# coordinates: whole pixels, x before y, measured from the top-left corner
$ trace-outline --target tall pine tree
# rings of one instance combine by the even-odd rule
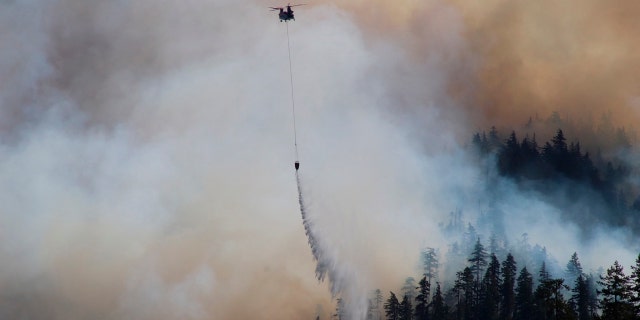
[[[390,292],[390,296],[385,303],[384,306],[385,313],[387,320],[400,320],[400,311],[401,313],[400,303],[397,298],[396,295],[392,292]]]
[[[500,292],[500,264],[495,254],[492,254],[482,282],[481,299],[480,301],[478,318],[484,320],[497,320],[499,312]]]
[[[572,283],[574,283],[577,278],[583,273],[582,267],[577,254],[578,253],[574,252],[566,266],[565,273],[567,282]]]
[[[456,319],[460,320],[463,319],[468,320],[473,318],[473,311],[477,304],[474,303],[475,288],[475,283],[473,273],[469,267],[465,267],[464,270],[456,274],[457,278],[453,289],[457,296],[456,313]]]
[[[435,248],[427,247],[422,253],[421,257],[423,264],[423,275],[425,275],[429,284],[433,283],[435,279],[437,282],[438,267],[439,269],[438,253]]]
[[[613,265],[608,269],[607,268],[606,276],[601,276],[601,280],[597,282],[602,286],[602,290],[600,292],[602,296],[601,304],[602,312],[602,319],[605,320],[613,319],[620,320],[633,319],[634,314],[633,310],[633,306],[631,302],[630,285],[630,277],[625,275],[623,268],[616,260]]]
[[[531,276],[525,265],[521,270],[517,279],[516,293],[515,302],[514,315],[513,320],[532,320],[534,312],[533,280],[532,274]]]
[[[431,320],[446,320],[448,317],[448,307],[445,303],[442,295],[441,288],[439,283],[437,283],[435,292],[433,297],[432,304]]]
[[[572,305],[574,306],[574,310],[578,317],[578,320],[591,320],[591,313],[589,309],[590,290],[588,281],[581,273],[575,281],[575,284],[572,290],[573,294],[571,298]]]
[[[635,265],[631,266],[632,272],[630,276],[630,302],[633,303],[635,316],[640,320],[640,253],[635,261]]]
[[[416,297],[415,320],[429,320],[429,312],[428,308],[429,304],[430,286],[426,275],[419,281],[418,294]]]
[[[409,296],[405,295],[403,298],[402,302],[400,304],[400,309],[399,320],[413,320],[413,309],[411,301],[411,299]]]
[[[502,283],[500,289],[501,293],[500,314],[499,320],[509,320],[513,319],[513,316],[515,304],[515,295],[514,288],[516,280],[516,271],[517,273],[516,263],[514,257],[509,253],[502,265]]]
[[[486,257],[487,259],[487,253],[484,247],[480,241],[480,238],[478,237],[475,245],[470,257],[469,257],[468,261],[471,265],[470,268],[475,277],[474,285],[475,297],[473,305],[477,305],[479,303],[480,295],[480,286],[481,274],[487,264]]]

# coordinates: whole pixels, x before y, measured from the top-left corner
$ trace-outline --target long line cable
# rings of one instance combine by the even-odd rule
[[[285,22],[286,26],[287,34],[288,54],[289,60],[290,78],[291,92],[292,110],[293,118],[294,143],[295,151],[295,158],[297,164],[300,157],[298,157],[297,134],[296,124],[295,107],[294,91],[293,80],[292,66],[291,55],[290,42],[289,35],[288,22]]]

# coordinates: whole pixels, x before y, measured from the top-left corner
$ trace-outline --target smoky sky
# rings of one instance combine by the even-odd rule
[[[640,7],[635,1],[618,1],[614,5],[597,1],[574,3],[511,1],[496,0],[477,3],[462,1],[439,2],[435,1],[407,1],[400,4],[382,1],[339,2],[340,6],[354,13],[358,21],[374,32],[374,37],[382,35],[412,52],[413,61],[426,60],[435,55],[445,55],[439,63],[448,64],[449,78],[447,85],[450,96],[460,103],[465,113],[474,115],[474,123],[486,126],[514,126],[535,115],[546,117],[555,110],[562,115],[581,119],[588,117],[598,118],[606,112],[612,112],[615,120],[621,126],[634,126],[638,119],[639,72],[638,43],[634,40],[640,25],[635,17]],[[442,42],[449,42],[457,36],[464,38],[463,52],[448,52]]]
[[[181,1],[0,1],[0,261],[0,318],[59,319],[296,319],[330,315],[335,305],[326,283],[316,282],[315,267],[297,206],[286,26],[266,7],[284,4],[259,1],[193,0]],[[477,3],[435,1],[318,1],[296,8],[296,21],[289,23],[302,184],[309,215],[346,289],[341,295],[352,303],[352,318],[361,318],[368,294],[372,289],[395,290],[407,275],[415,276],[420,249],[426,246],[445,248],[449,242],[437,227],[456,206],[474,216],[487,186],[463,147],[475,130],[494,124],[507,126],[550,111],[579,115],[611,111],[621,125],[632,125],[637,118],[638,98],[637,16],[640,10],[633,0],[608,6],[595,0],[572,6],[552,2],[494,1]],[[621,246],[627,231],[598,226],[589,242],[579,242],[577,226],[559,219],[561,209],[525,192],[514,192],[506,180],[496,188],[505,192],[500,209],[514,213],[505,223],[514,238],[527,231],[532,241],[543,244],[561,261],[577,250],[586,265],[596,269],[618,258],[628,264],[637,248]]]

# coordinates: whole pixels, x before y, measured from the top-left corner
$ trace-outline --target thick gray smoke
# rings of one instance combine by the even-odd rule
[[[463,145],[479,125],[472,121],[479,112],[461,98],[474,84],[471,75],[483,58],[467,49],[465,12],[447,2],[438,0],[395,6],[390,14],[354,1],[347,11],[338,10],[341,3],[329,1],[296,9],[296,22],[289,23],[301,159],[305,189],[297,194],[291,164],[294,159],[285,26],[266,7],[279,4],[255,1],[191,0],[177,2],[119,1],[26,0],[0,2],[0,200],[0,319],[301,319],[314,317],[320,308],[324,319],[335,309],[332,291],[348,302],[348,316],[362,320],[371,290],[396,291],[406,276],[419,276],[418,255],[424,246],[445,248],[450,243],[438,226],[452,209],[460,208],[471,221],[486,209],[487,190],[503,194],[499,208],[505,215],[492,217],[513,240],[528,232],[531,243],[541,243],[559,261],[577,250],[586,269],[609,265],[615,258],[628,265],[639,248],[628,245],[625,230],[600,226],[586,242],[579,235],[579,227],[560,219],[560,209],[503,182],[490,186]],[[331,284],[317,283],[314,256],[321,264]],[[305,226],[300,224],[296,197],[303,194]],[[423,12],[431,18],[418,23],[412,12]],[[395,32],[384,33],[371,22],[379,22]],[[314,240],[309,251],[304,228]]]

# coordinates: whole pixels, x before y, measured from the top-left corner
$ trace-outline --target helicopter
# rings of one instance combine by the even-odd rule
[[[268,7],[273,11],[279,10],[279,14],[280,22],[291,20],[295,21],[294,12],[291,8],[295,6],[300,6],[306,4],[289,4],[285,7]]]

